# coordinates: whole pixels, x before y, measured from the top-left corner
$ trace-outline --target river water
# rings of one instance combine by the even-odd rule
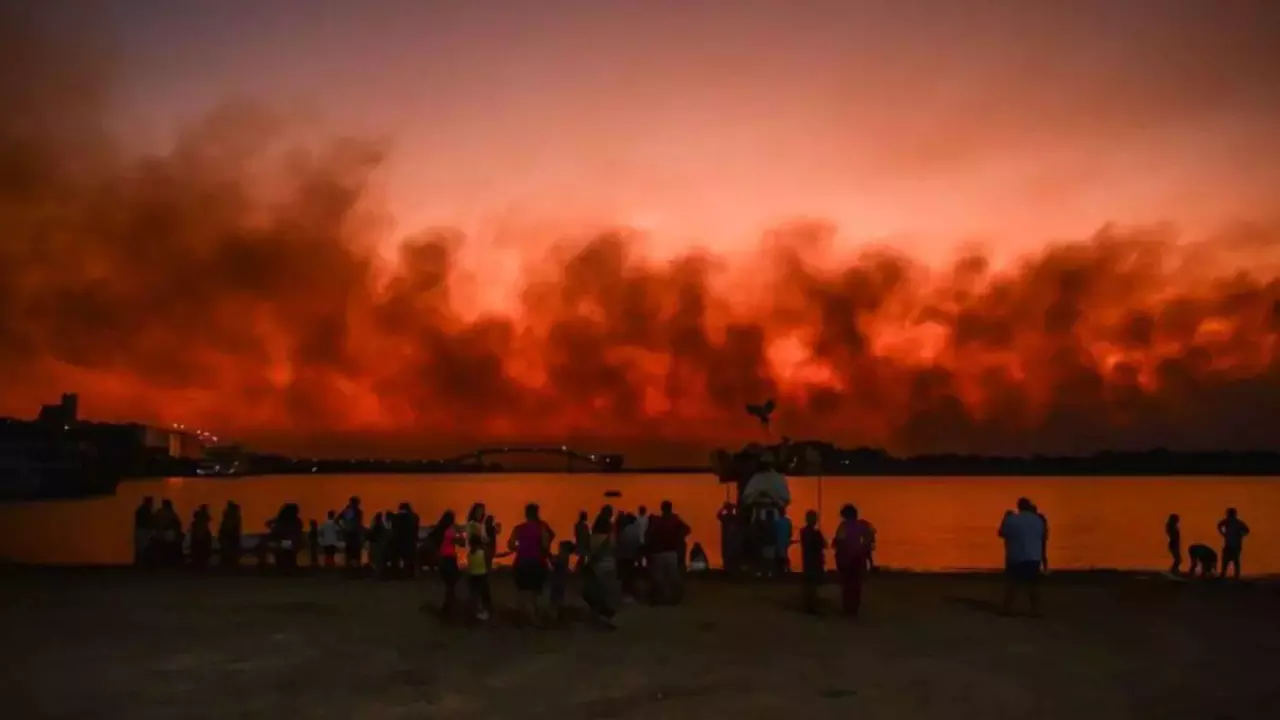
[[[1050,563],[1058,568],[1164,569],[1168,564],[1163,526],[1169,512],[1181,514],[1184,544],[1203,542],[1217,548],[1220,543],[1214,526],[1227,506],[1235,506],[1252,529],[1242,558],[1246,575],[1280,574],[1280,478],[896,478],[792,478],[793,516],[799,526],[804,510],[821,508],[822,525],[830,534],[842,504],[852,502],[878,527],[878,564],[912,570],[953,570],[999,568],[1004,554],[995,532],[1002,515],[1021,495],[1031,498],[1050,519]],[[123,564],[131,561],[132,512],[144,496],[172,499],[186,522],[198,504],[209,504],[216,522],[228,499],[242,505],[246,533],[257,532],[284,502],[298,502],[306,518],[322,519],[328,509],[340,509],[349,495],[361,495],[367,514],[411,502],[427,525],[448,507],[463,515],[473,501],[484,501],[508,530],[519,520],[524,503],[536,501],[560,537],[569,537],[578,510],[594,512],[605,502],[630,509],[643,504],[653,511],[667,498],[693,528],[692,540],[702,543],[715,564],[719,558],[719,529],[713,515],[726,498],[726,488],[709,475],[579,474],[531,473],[502,475],[374,475],[276,476],[232,479],[177,479],[125,482],[113,498],[0,505],[0,558],[29,563]],[[620,491],[621,498],[605,498],[606,491]]]

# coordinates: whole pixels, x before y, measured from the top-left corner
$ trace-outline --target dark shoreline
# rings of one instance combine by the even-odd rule
[[[1275,717],[1280,710],[1273,660],[1280,651],[1280,627],[1274,622],[1280,582],[1177,582],[1117,573],[1055,573],[1044,583],[1044,615],[1029,618],[1024,600],[1013,618],[1001,611],[1002,577],[996,573],[942,575],[886,573],[868,579],[861,618],[841,617],[839,587],[832,582],[819,589],[818,615],[802,613],[799,580],[734,582],[692,574],[679,607],[624,603],[610,632],[591,622],[577,579],[571,581],[561,622],[534,629],[523,624],[511,576],[494,578],[492,618],[469,622],[465,605],[447,621],[438,614],[443,588],[436,576],[410,581],[351,580],[342,570],[285,576],[247,566],[243,572],[137,571],[130,568],[0,568],[0,607],[10,651],[0,661],[5,706],[12,717],[121,718],[136,720],[309,717],[403,718],[667,719],[829,717],[1064,720],[1150,718]]]

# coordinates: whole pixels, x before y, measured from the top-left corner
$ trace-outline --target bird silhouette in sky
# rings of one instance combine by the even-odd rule
[[[771,398],[762,404],[757,405],[751,404],[746,404],[746,411],[751,415],[759,419],[761,425],[767,429],[769,427],[772,414],[776,408],[776,401]]]

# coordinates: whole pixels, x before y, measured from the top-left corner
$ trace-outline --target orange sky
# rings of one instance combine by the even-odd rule
[[[290,435],[290,430],[387,433],[424,423],[424,396],[390,410],[417,380],[360,355],[378,336],[425,356],[420,335],[372,331],[391,268],[361,269],[361,262],[394,262],[404,240],[429,227],[448,228],[448,307],[432,320],[417,299],[414,320],[450,337],[476,331],[482,311],[513,317],[513,340],[487,338],[502,357],[500,376],[527,388],[546,381],[551,327],[587,309],[537,306],[531,280],[563,280],[570,252],[608,228],[626,228],[624,281],[640,272],[647,297],[677,299],[690,286],[706,295],[700,330],[718,348],[727,322],[761,327],[770,367],[730,390],[674,391],[670,361],[619,359],[628,406],[593,410],[610,379],[578,399],[562,388],[537,388],[538,402],[500,394],[489,401],[569,418],[548,433],[617,435],[636,418],[674,412],[704,421],[765,391],[849,384],[860,373],[898,377],[902,357],[945,364],[971,416],[982,403],[975,361],[957,356],[954,297],[943,330],[921,330],[920,311],[953,290],[952,263],[976,251],[1028,288],[1045,279],[1022,262],[1052,263],[1055,243],[1088,240],[1109,223],[1117,235],[1199,248],[1160,250],[1167,263],[1139,296],[1075,298],[1080,307],[1154,313],[1173,295],[1214,293],[1239,268],[1251,269],[1259,315],[1227,323],[1269,354],[1280,168],[1274,153],[1280,110],[1279,13],[1273,3],[912,3],[678,3],[656,2],[404,3],[117,3],[88,12],[55,1],[29,18],[50,40],[21,36],[0,88],[24,110],[4,128],[9,146],[46,151],[46,174],[11,153],[4,209],[15,219],[8,307],[12,378],[23,388],[0,411],[29,415],[31,396],[81,382],[86,405],[108,415],[172,415],[174,395],[256,398],[263,416],[209,410],[210,399],[190,399],[190,412],[249,434]],[[200,247],[177,265],[158,260],[138,278],[164,278],[164,266],[206,273],[208,303],[236,298],[235,261],[204,262],[267,219],[256,244],[279,243],[274,253],[317,265],[300,276],[348,288],[318,323],[345,317],[341,367],[317,383],[364,409],[326,419],[276,408],[293,377],[281,369],[308,331],[276,316],[315,307],[317,288],[257,278],[252,306],[209,311],[273,316],[235,338],[206,333],[175,350],[164,343],[163,323],[142,343],[125,327],[94,341],[158,353],[201,351],[238,370],[197,383],[185,372],[165,383],[134,356],[92,361],[48,338],[87,298],[114,308],[131,257]],[[848,349],[816,351],[816,322],[835,322],[817,292],[792,313],[777,282],[836,286],[868,247],[893,247],[911,280],[892,291],[902,308],[852,309],[877,358],[896,358],[894,369],[862,367]],[[840,439],[926,449],[938,443],[899,439],[913,413],[869,423],[883,403],[903,403],[919,381],[900,378],[901,397],[851,400],[820,421],[809,390],[794,389],[798,427]],[[548,428],[492,406],[458,429],[458,443],[497,432],[519,435]],[[58,281],[34,247],[56,236],[80,258]],[[670,343],[611,337],[609,353],[681,356]],[[123,303],[131,308],[172,305],[183,282],[165,281]],[[709,252],[714,266],[689,281],[659,262]],[[376,163],[323,153],[336,136],[379,150]],[[1114,363],[1090,336],[1088,366],[1105,377]],[[784,272],[777,265],[779,242],[812,267]],[[1272,372],[1268,355],[1248,358],[1249,377]],[[315,184],[331,183],[353,199],[336,201]],[[1128,270],[1089,266],[1122,285]],[[69,191],[58,172],[98,187]],[[1199,329],[1164,354],[1182,358]],[[658,300],[648,319],[671,329]],[[62,213],[39,213],[40,199],[61,203]],[[272,378],[260,397],[246,376]],[[143,151],[164,158],[140,166],[130,157]],[[1016,343],[1015,354],[1057,352]],[[1039,447],[1004,437],[990,446]],[[1075,329],[1101,324],[1094,309]],[[712,361],[697,349],[699,378]],[[594,412],[614,418],[608,423],[582,422]],[[382,259],[358,260],[369,245]]]

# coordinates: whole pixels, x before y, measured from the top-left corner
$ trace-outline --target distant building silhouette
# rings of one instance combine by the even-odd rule
[[[42,405],[37,417],[37,423],[53,428],[60,427],[64,429],[69,429],[78,423],[78,395],[74,393],[63,393],[59,403]]]

